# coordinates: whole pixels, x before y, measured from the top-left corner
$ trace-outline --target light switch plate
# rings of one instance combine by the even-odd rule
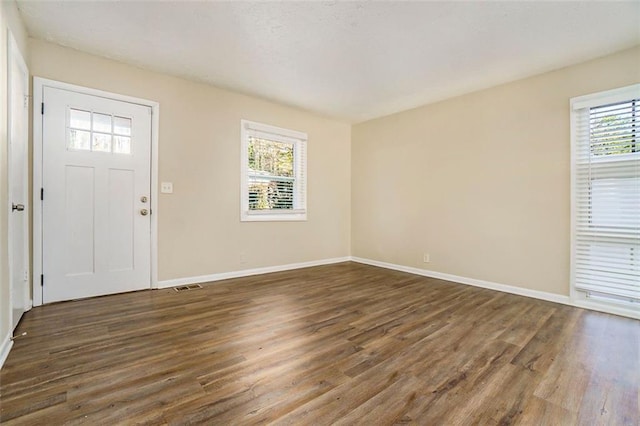
[[[173,193],[173,186],[172,182],[162,182],[161,185],[161,193],[166,193],[170,194]]]

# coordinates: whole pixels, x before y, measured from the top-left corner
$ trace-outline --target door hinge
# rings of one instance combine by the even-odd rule
[[[41,280],[40,278],[41,287],[45,286],[44,285],[44,276],[45,275],[41,274]]]
[[[45,189],[41,188],[40,194],[41,202],[44,198],[44,190]]]
[[[41,114],[44,115],[44,103],[41,103]]]

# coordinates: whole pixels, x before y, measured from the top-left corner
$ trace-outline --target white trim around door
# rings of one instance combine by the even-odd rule
[[[8,100],[7,107],[8,118],[7,123],[8,141],[7,145],[8,187],[8,205],[6,206],[9,211],[8,234],[9,296],[11,335],[23,314],[30,309],[32,305],[29,287],[29,227],[28,216],[30,207],[28,200],[28,145],[29,111],[28,107],[29,97],[29,70],[10,30],[7,30],[7,47],[8,55],[7,78]]]
[[[41,198],[41,188],[43,188],[43,175],[42,171],[43,161],[43,124],[42,113],[44,88],[49,87],[94,96],[146,106],[151,108],[152,113],[151,134],[151,213],[150,217],[151,223],[151,254],[150,288],[158,288],[157,262],[158,198],[158,152],[159,130],[159,103],[157,102],[75,85],[34,76],[33,81],[33,209],[33,272],[32,276],[33,300],[33,306],[39,306],[43,304],[41,283],[43,251],[42,226],[43,216]]]

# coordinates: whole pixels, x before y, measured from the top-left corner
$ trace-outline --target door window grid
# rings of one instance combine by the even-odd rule
[[[73,151],[86,151],[101,152],[121,154],[131,154],[131,119],[108,114],[88,111],[73,108],[69,108],[69,113],[67,149]]]

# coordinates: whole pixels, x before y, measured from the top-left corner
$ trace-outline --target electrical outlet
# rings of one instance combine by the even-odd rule
[[[430,254],[428,253],[424,253],[423,256],[423,262],[425,263],[429,263],[430,261]]]
[[[245,264],[247,263],[246,254],[247,253],[241,252],[239,256],[240,264]]]
[[[173,186],[172,182],[162,182],[161,185],[161,193],[166,193],[168,194],[173,193]]]

